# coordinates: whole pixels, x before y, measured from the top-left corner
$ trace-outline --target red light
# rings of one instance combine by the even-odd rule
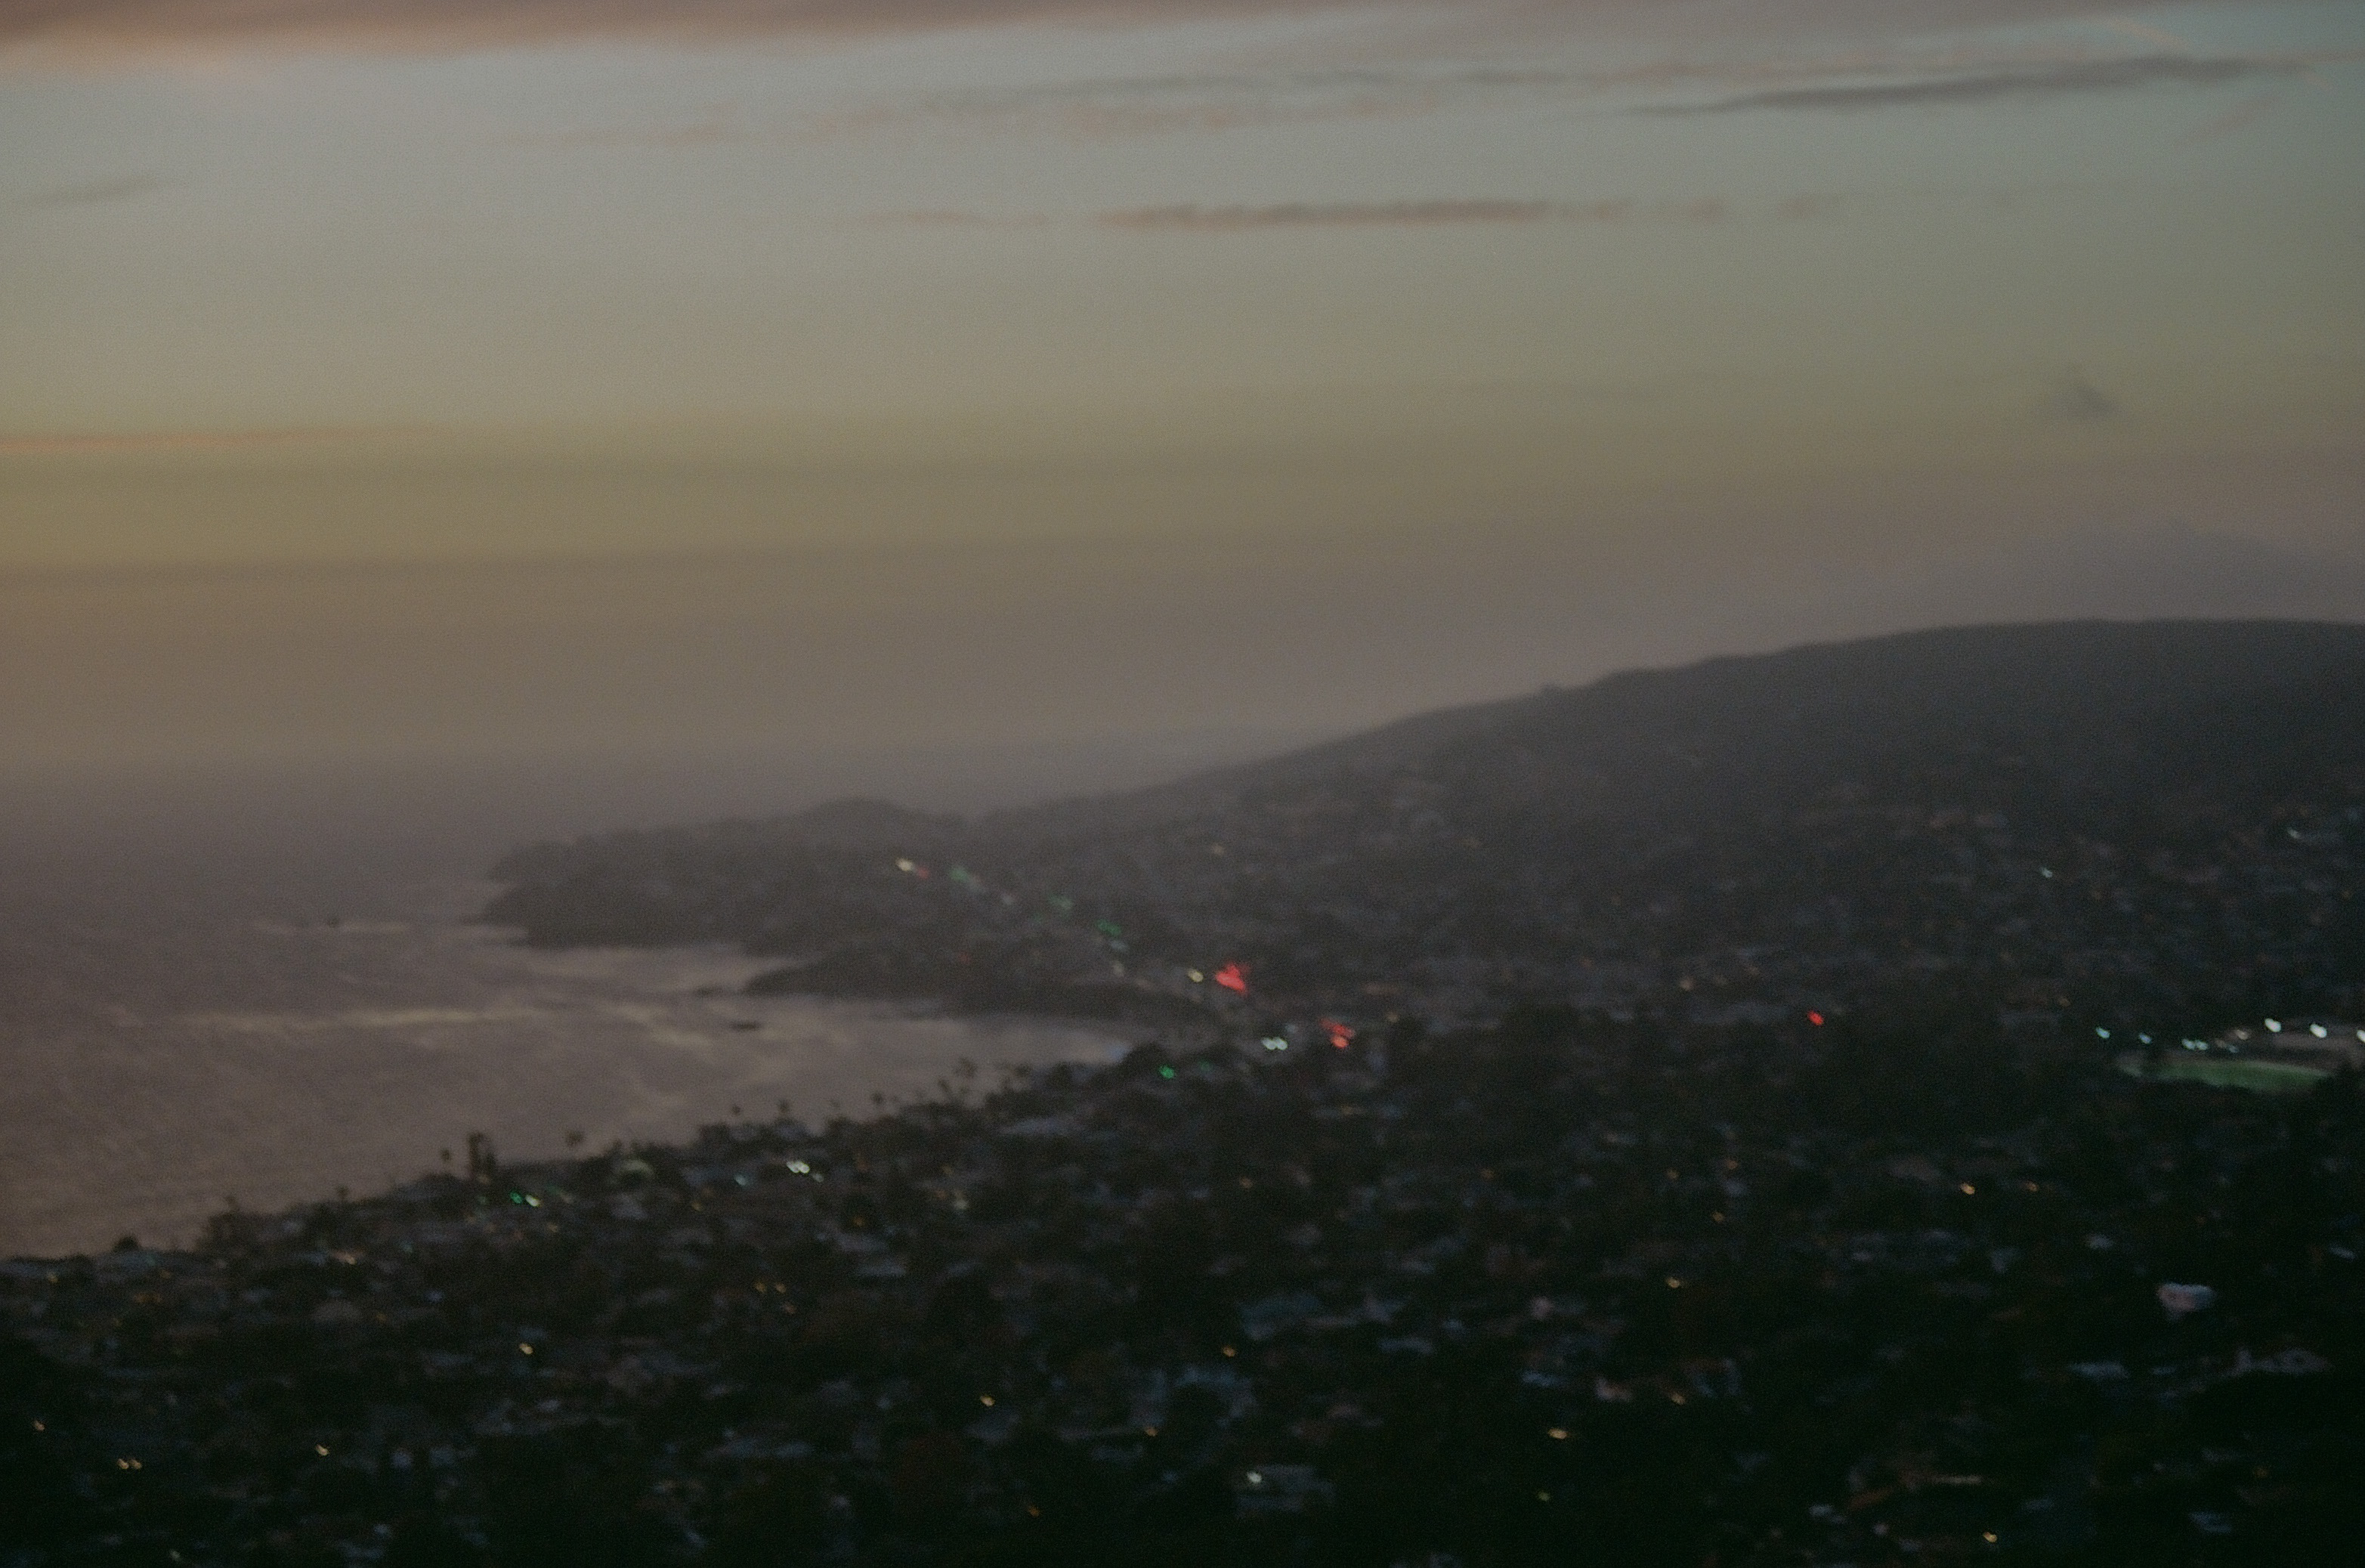
[[[1213,978],[1219,986],[1245,996],[1249,989],[1245,968],[1238,962],[1227,963],[1216,972]]]
[[[1824,1016],[1819,1012],[1810,1012],[1807,1018],[1810,1024],[1817,1026],[1822,1025],[1825,1021]]]
[[[1351,1027],[1336,1021],[1323,1020],[1322,1025],[1328,1036],[1329,1043],[1334,1048],[1346,1049],[1355,1036],[1356,1031]]]

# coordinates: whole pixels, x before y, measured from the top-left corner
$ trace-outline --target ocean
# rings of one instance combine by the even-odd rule
[[[611,824],[666,820],[771,801],[792,806],[817,793],[758,773],[685,789],[680,777],[620,767],[588,782],[579,767],[57,776],[0,789],[0,1258],[104,1249],[127,1234],[152,1246],[185,1243],[229,1204],[254,1210],[376,1191],[461,1158],[469,1133],[485,1133],[507,1159],[558,1156],[570,1146],[678,1138],[732,1116],[821,1119],[940,1092],[971,1063],[980,1087],[1014,1064],[1105,1059],[1129,1043],[1120,1031],[1062,1021],[945,1016],[909,1007],[738,995],[760,962],[726,949],[536,951],[473,918],[496,890],[485,870],[512,843]]]

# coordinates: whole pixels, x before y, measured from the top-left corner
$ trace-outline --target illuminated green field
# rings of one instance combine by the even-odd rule
[[[2306,1091],[2328,1075],[2324,1070],[2298,1065],[2181,1053],[2169,1053],[2153,1071],[2146,1073],[2141,1057],[2131,1053],[2120,1058],[2119,1069],[2132,1077],[2199,1082],[2220,1088],[2236,1088],[2262,1092],[2291,1092]]]

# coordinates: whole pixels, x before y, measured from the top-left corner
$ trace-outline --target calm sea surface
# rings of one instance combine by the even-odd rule
[[[1124,1043],[1107,1031],[1051,1022],[948,1018],[890,1007],[736,995],[758,963],[725,950],[535,952],[470,919],[495,890],[481,874],[504,845],[531,836],[535,807],[510,789],[475,801],[375,791],[50,791],[8,799],[7,835],[0,841],[0,1256],[81,1251],[133,1233],[148,1243],[183,1242],[230,1198],[252,1209],[375,1189],[431,1169],[480,1130],[511,1159],[558,1154],[570,1130],[590,1141],[677,1138],[734,1112],[770,1116],[782,1100],[808,1119],[931,1092],[959,1066],[1104,1058]]]

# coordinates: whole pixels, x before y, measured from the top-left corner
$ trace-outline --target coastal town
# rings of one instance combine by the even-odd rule
[[[510,1168],[479,1139],[443,1173],[378,1196],[217,1219],[200,1247],[0,1265],[8,1367],[0,1386],[0,1562],[247,1563],[970,1562],[1513,1563],[1594,1557],[1624,1562],[2329,1562],[2355,1534],[2365,1343],[2365,1102],[2352,1069],[2299,1092],[2257,1093],[2131,1077],[2103,1043],[2031,1042],[1935,1014],[1715,1027],[1622,1024],[1560,1009],[1444,1035],[1407,1023],[1339,1042],[1246,1037],[1185,1051],[1146,1043],[1115,1066],[970,1076],[880,1119],[810,1127],[782,1112],[712,1126],[697,1142]]]

